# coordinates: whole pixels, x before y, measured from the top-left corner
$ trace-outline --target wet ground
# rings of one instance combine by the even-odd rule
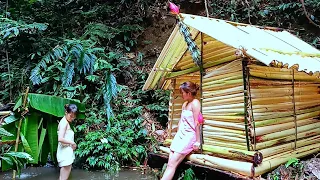
[[[117,172],[119,173],[112,174],[104,172],[98,171],[88,171],[80,169],[73,169],[70,177],[69,180],[124,180],[153,180],[157,178],[151,174],[144,174],[139,170],[124,170]],[[58,180],[59,174],[59,169],[57,168],[35,167],[30,167],[32,168],[23,169],[20,178],[15,178],[17,179],[36,180]],[[3,180],[8,180],[12,179],[12,171],[7,171],[9,172],[4,172],[0,173],[0,179]]]

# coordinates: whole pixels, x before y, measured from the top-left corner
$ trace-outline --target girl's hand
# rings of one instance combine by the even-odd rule
[[[76,143],[72,143],[71,146],[73,150],[75,150],[77,146]]]
[[[196,151],[198,151],[200,147],[200,142],[195,142],[193,146],[193,150]]]

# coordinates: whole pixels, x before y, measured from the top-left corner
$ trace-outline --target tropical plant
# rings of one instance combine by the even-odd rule
[[[19,135],[20,136],[22,144],[18,146],[18,152],[25,152],[31,155],[32,159],[29,163],[36,164],[45,164],[48,159],[48,155],[50,154],[51,159],[55,162],[56,153],[58,140],[57,133],[58,122],[59,118],[63,117],[65,113],[63,106],[66,104],[77,104],[79,111],[77,118],[83,119],[84,117],[85,106],[77,100],[68,99],[52,96],[39,94],[27,93],[27,107],[22,106],[22,97],[17,101],[14,110],[14,115],[9,116],[4,119],[4,125],[1,127],[7,131],[0,131],[4,134],[9,132],[12,136],[2,137],[2,142],[6,142],[15,141]],[[12,168],[12,163],[5,162],[3,161],[2,169],[4,170]],[[19,129],[19,123],[18,119],[22,120],[21,126]],[[20,129],[20,134],[17,130]]]
[[[116,116],[106,121],[101,113],[96,114],[92,112],[86,119],[87,123],[77,126],[77,131],[85,135],[77,139],[79,142],[76,154],[80,159],[80,163],[88,164],[87,168],[118,170],[121,166],[130,165],[139,166],[146,156],[146,149],[145,142],[148,138],[147,133],[142,124],[143,120],[140,115],[141,115],[143,108],[142,106],[135,106],[135,101],[128,98],[128,90],[123,89],[116,100],[115,105]],[[91,128],[95,128],[95,131],[90,131]],[[123,112],[117,112],[119,108]]]
[[[31,161],[34,159],[28,153],[22,152],[16,152],[10,151],[10,148],[6,148],[6,146],[1,146],[0,153],[0,168],[1,168],[3,163],[1,163],[1,161],[12,166],[13,169],[17,170],[18,174],[19,176],[21,172],[21,170],[26,163]],[[0,140],[2,137],[9,136],[14,136],[14,135],[4,129],[5,128],[0,127]]]

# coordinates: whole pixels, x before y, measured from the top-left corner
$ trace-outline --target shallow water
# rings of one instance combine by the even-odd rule
[[[154,175],[148,174],[144,174],[139,170],[122,170],[115,174],[110,174],[105,172],[97,171],[89,171],[78,169],[72,169],[72,171],[69,180],[106,180],[104,179],[111,180],[146,180],[152,180],[156,179]],[[35,167],[29,167],[31,168],[23,169],[20,178],[15,178],[17,179],[40,180],[58,180],[59,174],[59,169],[57,168]],[[13,179],[12,178],[12,171],[7,171],[9,172],[4,172],[0,173],[0,179],[7,180]]]

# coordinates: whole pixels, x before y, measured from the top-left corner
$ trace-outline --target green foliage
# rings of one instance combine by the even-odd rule
[[[238,22],[245,23],[250,23],[255,25],[264,26],[270,26],[283,28],[287,29],[292,30],[292,32],[311,44],[316,38],[316,33],[319,29],[310,23],[306,17],[304,12],[300,1],[292,1],[294,0],[283,1],[279,0],[267,1],[256,0],[252,1],[241,1],[235,0],[229,1],[220,0],[216,1],[211,1],[211,10],[210,14],[214,17]],[[320,24],[320,4],[318,0],[304,0],[306,8],[308,15],[316,24]]]
[[[189,168],[187,169],[182,173],[178,179],[180,180],[184,179],[182,180],[195,180],[196,179],[194,171],[193,172],[192,168]]]
[[[28,154],[24,152],[9,152],[1,154],[0,155],[0,159],[4,161],[8,164],[12,166],[13,166],[14,169],[17,170],[18,175],[22,174],[21,173],[21,170],[26,163],[33,160],[31,156]]]
[[[16,139],[17,131],[17,124],[20,122],[14,121],[19,118],[22,119],[22,123],[21,128],[20,135],[22,143],[22,146],[19,146],[19,151],[24,151],[32,156],[32,160],[30,163],[35,164],[46,164],[49,152],[50,152],[51,158],[55,163],[55,160],[58,142],[57,131],[57,125],[58,127],[57,119],[63,117],[65,113],[64,106],[66,104],[75,103],[78,107],[80,112],[78,113],[84,117],[84,114],[85,108],[84,104],[79,103],[78,100],[60,98],[60,97],[51,96],[39,94],[29,93],[27,100],[28,115],[21,115],[21,103],[17,103],[15,114],[6,118],[4,126],[0,128],[0,133],[3,134],[12,135],[9,137],[3,137],[2,140],[4,142]],[[10,162],[6,168],[10,168]],[[5,127],[7,131],[2,131]],[[17,102],[20,102],[21,97]]]
[[[121,165],[138,165],[146,156],[146,148],[144,144],[147,138],[147,132],[142,126],[142,120],[140,116],[143,107],[126,106],[128,107],[122,107],[123,113],[117,112],[116,116],[106,121],[102,114],[90,113],[89,117],[86,119],[87,123],[77,126],[77,130],[81,133],[89,132],[83,137],[78,139],[79,143],[75,154],[82,159],[83,163],[85,163],[89,166],[86,168],[93,168],[113,170],[119,169]],[[119,95],[121,99],[128,94],[124,90]],[[95,128],[96,130],[89,131],[91,128]],[[128,100],[131,104],[132,101]],[[123,106],[120,103],[119,106]]]
[[[3,168],[3,165],[6,164],[13,167],[16,170],[19,176],[21,172],[21,170],[26,163],[32,161],[33,159],[28,153],[22,152],[13,152],[9,146],[8,148],[5,144],[4,146],[1,146],[0,153],[0,168]],[[0,139],[3,139],[3,137],[8,136],[14,136],[13,134],[5,130],[4,128],[0,127]]]
[[[299,159],[295,158],[291,158],[285,165],[286,169],[287,168],[292,165],[294,167],[299,163]]]
[[[22,21],[16,21],[8,18],[4,18],[0,16],[0,44],[2,44],[7,40],[11,38],[19,36],[20,33],[24,33],[31,34],[37,33],[39,31],[43,31],[47,29],[47,24],[40,23],[36,23],[28,24]]]

